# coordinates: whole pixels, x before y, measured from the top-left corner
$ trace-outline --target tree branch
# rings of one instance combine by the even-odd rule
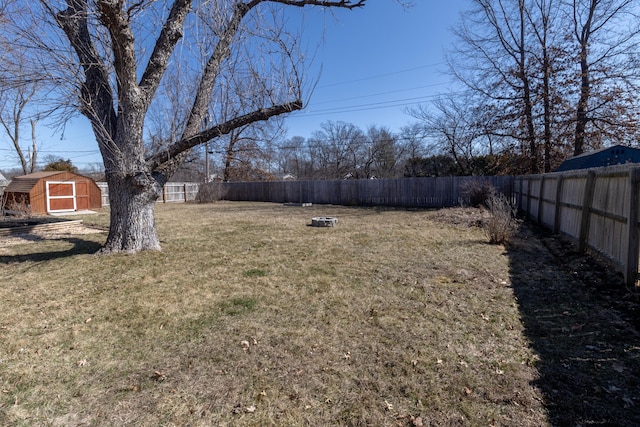
[[[134,36],[126,15],[119,0],[103,0],[97,2],[100,13],[100,20],[108,30],[111,37],[111,44],[114,57],[114,67],[118,89],[119,102],[121,103],[125,100],[139,100],[139,88],[137,84],[136,67],[135,40]]]
[[[88,7],[87,0],[68,0],[66,10],[56,13],[48,6],[46,1],[41,2],[55,18],[61,28],[65,33],[78,57],[80,66],[84,69],[85,79],[81,88],[82,104],[81,109],[82,113],[89,117],[93,124],[94,131],[107,134],[104,139],[111,139],[115,133],[116,115],[112,102],[113,98],[112,92],[109,82],[109,73],[92,41],[88,26]]]
[[[266,0],[268,1],[292,6],[303,7],[309,5],[321,6],[326,7],[336,7],[349,9],[353,9],[357,8],[364,7],[366,0],[339,0],[335,1],[325,0]]]
[[[147,164],[151,170],[155,170],[164,164],[171,161],[175,157],[189,149],[213,139],[230,133],[234,130],[243,126],[260,121],[265,121],[272,117],[290,112],[299,110],[303,108],[303,104],[301,100],[297,100],[292,102],[260,109],[232,119],[205,130],[194,135],[180,140],[172,144],[166,149],[156,153],[147,159]]]
[[[192,0],[177,0],[173,5],[167,19],[155,44],[154,49],[140,81],[140,86],[144,93],[145,101],[145,105],[148,105],[159,85],[163,75],[167,69],[171,55],[177,43],[183,35],[183,28],[184,22],[192,5]]]

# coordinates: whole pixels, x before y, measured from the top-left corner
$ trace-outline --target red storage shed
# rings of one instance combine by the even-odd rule
[[[101,190],[91,178],[65,171],[53,171],[49,172],[38,172],[14,178],[5,189],[4,194],[6,211],[29,209],[31,214],[43,214],[68,212],[97,209],[102,207]]]

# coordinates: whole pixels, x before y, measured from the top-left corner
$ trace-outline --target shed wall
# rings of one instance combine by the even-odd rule
[[[26,200],[30,205],[31,214],[47,214],[47,181],[66,182],[76,182],[76,206],[78,210],[87,209],[100,209],[102,205],[101,191],[94,181],[87,177],[69,172],[63,171],[55,174],[39,177],[36,173],[34,179],[28,176],[22,179],[19,177],[13,181],[7,189],[7,209],[11,209],[10,203],[14,200]]]

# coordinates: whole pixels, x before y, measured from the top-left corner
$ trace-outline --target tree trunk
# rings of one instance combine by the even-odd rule
[[[583,46],[581,54],[581,81],[580,96],[577,107],[574,149],[574,156],[576,156],[584,153],[585,135],[587,124],[589,120],[587,110],[588,112],[588,103],[590,95],[590,89],[589,66],[586,58],[587,54],[587,47]]]
[[[110,226],[108,238],[100,253],[104,254],[120,252],[135,253],[145,250],[152,250],[159,251],[161,248],[155,224],[155,214],[154,210],[156,201],[162,190],[162,184],[151,177],[142,174],[128,177],[112,176],[108,174],[107,179],[109,189],[110,211]]]

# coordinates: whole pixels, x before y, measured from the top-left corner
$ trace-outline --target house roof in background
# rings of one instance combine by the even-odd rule
[[[565,160],[556,170],[556,172],[602,167],[632,163],[640,163],[640,149],[621,145],[616,145],[593,151],[588,152]]]

